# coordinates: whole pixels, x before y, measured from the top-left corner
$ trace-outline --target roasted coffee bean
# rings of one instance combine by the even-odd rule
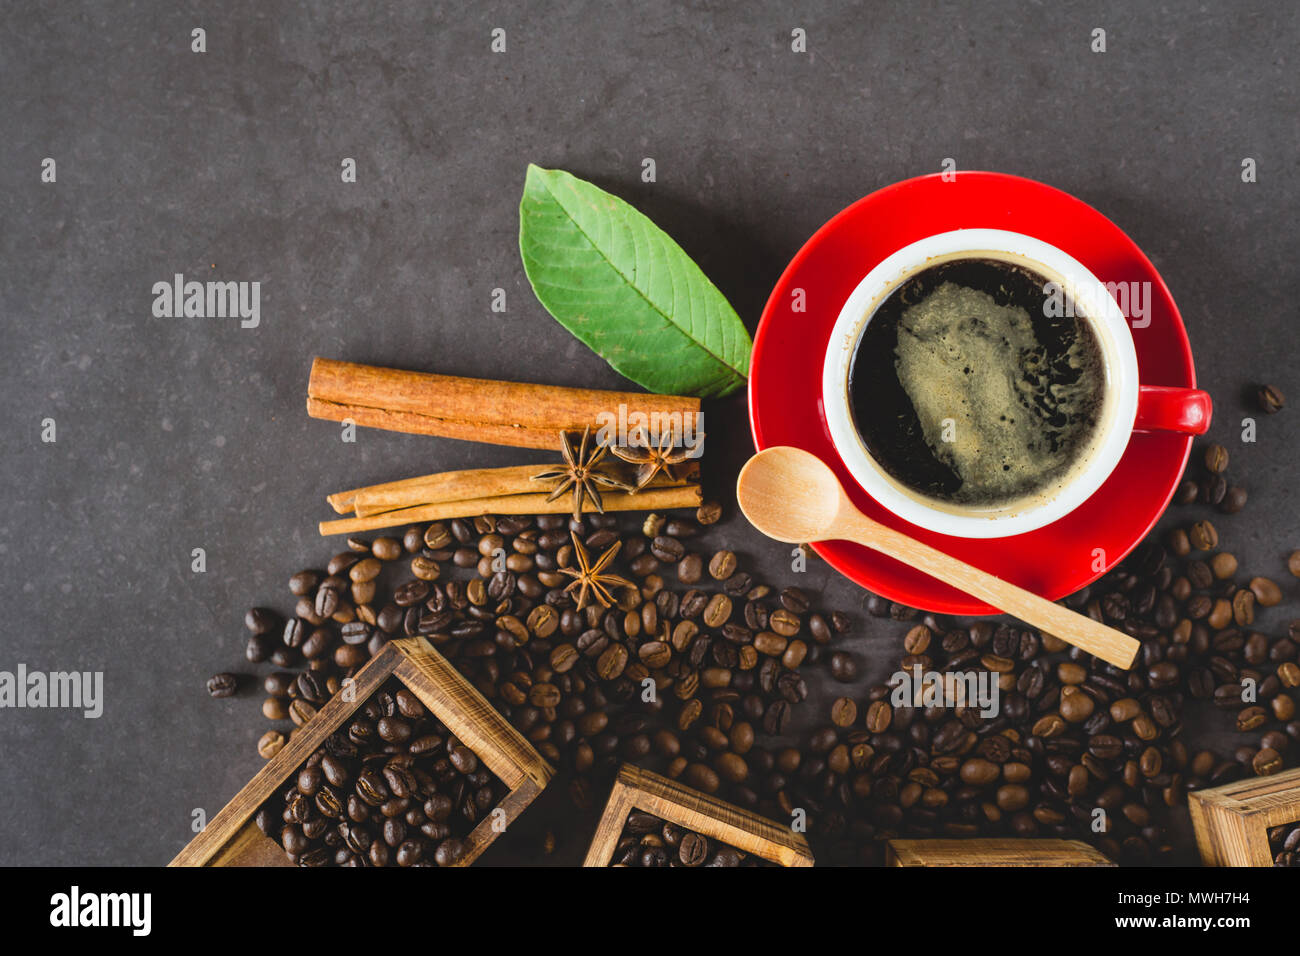
[[[271,634],[283,625],[280,616],[275,611],[264,608],[256,607],[248,610],[245,616],[245,625],[250,632],[255,635]]]
[[[1259,750],[1255,755],[1252,761],[1252,767],[1255,773],[1260,776],[1272,775],[1282,769],[1283,763],[1281,755],[1274,749],[1266,747]]]
[[[723,581],[723,589],[726,594],[734,599],[747,595],[753,585],[752,578],[747,572],[737,571]]]
[[[316,708],[313,704],[305,700],[298,699],[292,701],[288,706],[288,716],[296,726],[304,726],[311,718],[315,716]]]
[[[1218,533],[1211,522],[1203,520],[1197,522],[1187,530],[1187,539],[1192,549],[1199,551],[1211,550],[1218,546]]]
[[[1238,563],[1234,555],[1227,552],[1221,552],[1214,555],[1209,563],[1215,578],[1221,580],[1231,579],[1237,571]]]
[[[310,570],[303,570],[292,576],[289,583],[289,587],[292,594],[298,597],[313,595],[321,580],[321,573]]]
[[[431,585],[427,582],[420,580],[412,580],[398,587],[394,593],[394,602],[398,607],[407,608],[420,604],[427,599],[431,591]]]
[[[736,573],[736,566],[737,562],[736,555],[730,550],[718,550],[711,558],[708,565],[709,574],[714,580],[726,581],[732,578]]]
[[[666,563],[675,564],[685,556],[685,547],[678,539],[661,535],[654,538],[651,543],[651,552],[655,558]]]
[[[1217,474],[1222,472],[1227,468],[1228,460],[1228,452],[1222,445],[1215,443],[1206,447],[1204,455],[1205,468],[1212,473]]]
[[[1245,708],[1238,713],[1236,720],[1236,729],[1241,732],[1247,732],[1256,729],[1264,724],[1269,716],[1262,706],[1254,705]]]
[[[1092,697],[1085,692],[1075,687],[1068,687],[1061,692],[1059,707],[1061,716],[1069,723],[1077,724],[1086,720],[1092,715],[1095,705]],[[1066,689],[1073,692],[1067,694]]]
[[[219,673],[208,679],[207,688],[209,695],[215,698],[227,698],[233,696],[238,690],[240,681],[237,675],[227,672]]]
[[[423,545],[423,530],[418,526],[412,526],[405,529],[403,533],[402,540],[403,548],[406,553],[411,554],[418,553]]]
[[[395,560],[401,556],[403,550],[400,542],[392,537],[383,536],[375,539],[371,544],[370,549],[372,554],[381,561],[387,562]]]
[[[334,638],[332,632],[325,628],[315,628],[311,632],[303,642],[300,651],[305,659],[309,661],[322,657],[330,651]]]
[[[711,525],[716,523],[720,518],[722,514],[722,507],[717,501],[706,501],[697,509],[696,516],[696,521],[702,525]]]
[[[812,614],[809,619],[809,630],[815,642],[820,645],[825,645],[830,643],[832,638],[832,632],[830,627],[824,618],[819,614]]]
[[[669,516],[666,520],[664,530],[667,535],[680,538],[687,537],[692,537],[698,534],[700,529],[697,524],[686,518]]]
[[[727,595],[719,593],[712,596],[705,607],[702,615],[702,619],[705,625],[710,628],[721,628],[731,616],[732,610],[731,600]]]
[[[1224,494],[1218,504],[1219,512],[1226,514],[1234,514],[1240,512],[1244,507],[1248,499],[1248,493],[1244,488],[1234,485],[1228,485],[1225,490]]]
[[[348,571],[349,579],[353,582],[368,582],[374,580],[382,570],[382,563],[375,557],[366,557],[354,564]]]
[[[308,627],[302,619],[295,617],[288,620],[283,628],[281,640],[285,647],[296,649],[300,647],[306,638]]]
[[[332,577],[337,577],[342,575],[346,572],[361,559],[360,554],[352,550],[334,555],[327,565],[327,574]]]
[[[1235,592],[1232,599],[1232,612],[1235,623],[1240,626],[1247,626],[1253,623],[1256,599],[1255,594],[1252,590],[1242,589]]]
[[[802,625],[801,619],[785,608],[781,607],[772,612],[769,617],[767,626],[773,631],[784,637],[790,637],[798,633]]]
[[[639,658],[645,665],[653,670],[660,669],[667,666],[672,657],[672,648],[668,643],[660,641],[652,641],[641,645],[638,651]]]
[[[277,731],[268,731],[259,739],[257,747],[259,755],[268,760],[275,756],[283,747],[286,741],[285,735]]]
[[[1094,756],[1103,760],[1111,760],[1121,755],[1123,751],[1123,743],[1120,738],[1110,735],[1097,735],[1088,740],[1088,751]]]
[[[695,553],[688,553],[680,561],[677,568],[678,578],[681,583],[691,585],[698,583],[703,578],[703,561],[700,555]]]
[[[266,693],[274,697],[288,697],[290,689],[296,679],[297,675],[289,672],[277,671],[266,676],[263,681],[263,687]]]
[[[709,843],[707,839],[694,831],[686,833],[682,836],[678,845],[678,858],[683,866],[692,867],[702,866],[707,861],[710,851]]]
[[[1285,407],[1285,398],[1282,392],[1275,386],[1265,384],[1257,387],[1256,394],[1257,403],[1261,411],[1267,414],[1274,414],[1281,410]]]
[[[371,628],[363,622],[355,621],[344,625],[340,632],[343,643],[351,645],[358,645],[365,644],[370,638],[372,634]]]
[[[429,582],[436,581],[440,576],[441,570],[437,562],[420,554],[411,558],[410,569],[413,576],[420,581]]]
[[[858,675],[858,666],[854,658],[846,652],[835,652],[831,655],[830,662],[831,673],[835,680],[844,683],[850,683],[856,680]]]
[[[783,733],[789,713],[789,704],[784,700],[778,700],[771,703],[767,708],[763,716],[763,727],[765,732],[773,736],[778,736]]]
[[[889,727],[893,716],[892,708],[887,701],[877,700],[869,706],[866,717],[866,726],[869,731],[874,734],[884,733]]]
[[[1214,578],[1210,565],[1200,560],[1194,560],[1187,563],[1187,576],[1192,586],[1198,589],[1207,589],[1213,584]]]
[[[1259,605],[1263,607],[1273,607],[1282,601],[1282,593],[1277,584],[1270,579],[1263,577],[1254,577],[1249,583],[1249,587]]]
[[[298,675],[291,689],[291,695],[314,705],[323,704],[329,695],[324,686],[324,682],[311,671],[304,671]]]
[[[329,618],[339,610],[341,605],[340,591],[337,587],[322,585],[317,591],[315,596],[314,607],[315,614],[322,619]]]
[[[611,681],[621,676],[628,662],[628,650],[621,644],[610,644],[599,656],[596,663],[596,671],[602,680]]]
[[[709,602],[709,596],[697,589],[691,589],[681,596],[678,612],[683,619],[694,619],[700,616]]]

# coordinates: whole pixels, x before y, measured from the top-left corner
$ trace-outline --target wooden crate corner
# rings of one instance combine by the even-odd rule
[[[892,839],[887,842],[887,865],[901,867],[963,867],[967,866],[1002,867],[1073,866],[1099,867],[1116,865],[1089,844],[1077,840],[1022,838],[973,838],[969,839]]]
[[[235,796],[171,862],[168,866],[291,866],[280,846],[261,832],[253,818],[263,803],[283,786],[313,752],[393,676],[406,685],[455,736],[471,749],[509,791],[496,807],[504,812],[507,826],[540,794],[555,772],[538,753],[426,639],[419,637],[391,641],[357,672],[350,700],[336,693]],[[456,866],[470,865],[504,831],[488,813],[466,837],[466,852]]]
[[[1274,775],[1248,778],[1211,789],[1188,793],[1188,803],[1198,849],[1203,863],[1208,866],[1243,866],[1268,867],[1273,865],[1273,857],[1268,840],[1268,830],[1276,826],[1300,822],[1300,767]]]
[[[815,861],[804,837],[770,820],[647,770],[625,764],[620,770],[600,819],[583,866],[604,867],[609,865],[630,813],[634,810],[650,813],[741,851],[786,867],[810,867]]]

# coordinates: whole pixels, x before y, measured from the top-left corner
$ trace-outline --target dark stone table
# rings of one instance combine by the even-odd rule
[[[261,602],[288,609],[287,576],[339,549],[315,533],[328,491],[434,470],[528,461],[520,451],[365,430],[345,445],[335,424],[306,418],[304,392],[311,356],[561,384],[621,387],[623,380],[549,318],[533,297],[519,262],[517,208],[527,162],[570,169],[627,198],[678,239],[752,326],[782,267],[817,227],[856,198],[890,182],[955,164],[1036,177],[1075,194],[1113,218],[1154,260],[1180,304],[1198,359],[1199,379],[1218,401],[1212,437],[1225,443],[1252,499],[1245,513],[1219,525],[1244,565],[1284,582],[1288,602],[1261,619],[1276,630],[1295,612],[1295,588],[1281,561],[1299,543],[1293,490],[1300,417],[1292,411],[1261,422],[1256,444],[1238,440],[1249,384],[1266,379],[1298,395],[1295,359],[1297,209],[1296,11],[1282,4],[1238,3],[1218,13],[1197,4],[985,4],[807,5],[796,15],[780,3],[530,5],[526,15],[507,4],[281,4],[242,0],[199,12],[198,5],[150,2],[127,5],[7,4],[0,14],[0,312],[4,325],[1,575],[5,586],[2,670],[103,670],[106,707],[95,721],[65,710],[0,710],[0,862],[163,864],[189,839],[194,809],[213,814],[261,764],[253,745],[264,729],[255,694],[216,702],[203,693],[207,675],[242,663],[244,608]],[[261,282],[261,322],[154,317],[152,285],[174,277]],[[815,561],[799,582],[859,619],[853,646],[871,663],[863,683],[894,669],[901,628],[865,618],[862,592]],[[711,410],[709,468],[722,489],[750,449],[743,397]],[[718,534],[766,577],[789,581],[788,549],[759,537],[732,508]],[[492,289],[506,289],[508,312],[491,312]],[[793,29],[806,30],[807,53],[791,52]],[[343,159],[356,160],[356,183],[341,182]],[[192,52],[192,29],[206,30],[206,53]],[[506,52],[490,52],[495,27],[506,30]],[[192,549],[205,549],[206,572],[192,572]],[[1106,52],[1091,52],[1094,28],[1105,29]],[[655,159],[656,182],[641,182],[644,158]],[[41,181],[44,158],[55,159],[56,182]],[[1257,182],[1242,182],[1245,158],[1256,161]],[[57,442],[42,442],[44,419],[54,419]]]

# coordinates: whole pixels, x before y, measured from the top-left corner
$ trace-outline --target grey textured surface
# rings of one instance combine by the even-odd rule
[[[818,225],[859,196],[895,180],[939,169],[942,161],[1036,177],[1075,194],[1116,220],[1156,262],[1182,308],[1205,386],[1218,400],[1215,429],[1253,498],[1247,512],[1220,525],[1244,565],[1284,578],[1281,557],[1299,543],[1293,487],[1300,411],[1262,421],[1256,445],[1237,440],[1247,384],[1265,378],[1300,397],[1295,368],[1298,8],[1292,4],[979,4],[683,4],[393,4],[183,3],[77,4],[4,2],[0,9],[0,307],[4,332],[0,544],[5,613],[0,668],[104,670],[107,707],[98,721],[61,711],[0,711],[0,862],[162,864],[187,841],[193,808],[214,813],[261,764],[252,747],[264,727],[254,696],[213,702],[202,691],[208,674],[242,663],[242,610],[258,602],[288,608],[286,578],[339,549],[315,535],[325,492],[426,470],[528,461],[512,450],[362,430],[355,445],[302,410],[312,355],[467,374],[619,388],[621,379],[550,320],[533,298],[518,260],[516,210],[526,162],[567,168],[624,196],[678,238],[752,326],[782,267]],[[261,327],[244,331],[235,320],[153,319],[151,285],[174,275],[263,282]],[[723,485],[749,449],[742,398],[716,409],[709,462]],[[789,580],[787,556],[732,513],[718,535],[771,577]],[[878,675],[897,653],[898,626],[862,623],[859,641]],[[799,583],[824,591],[825,605],[858,611],[862,593],[818,565]],[[1263,619],[1276,628],[1295,612],[1294,581],[1286,577],[1289,601]],[[507,29],[507,53],[488,51],[492,27]],[[793,27],[807,29],[808,54],[790,52]],[[57,184],[40,183],[42,158],[57,159]],[[507,289],[508,313],[489,311],[492,288]],[[207,29],[207,53],[190,52],[191,28]],[[1093,27],[1107,30],[1107,53],[1088,51]],[[357,159],[358,182],[340,182],[342,158]],[[57,420],[57,444],[40,442],[42,418]],[[1241,182],[1242,158],[1257,160],[1258,183]],[[642,158],[655,158],[658,182],[640,182]],[[207,573],[190,572],[194,547],[207,549]]]

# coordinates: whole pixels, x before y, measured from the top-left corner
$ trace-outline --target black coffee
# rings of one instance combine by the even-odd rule
[[[1069,476],[1094,438],[1104,401],[1105,368],[1099,343],[1087,321],[1061,311],[1079,313],[1078,305],[1060,309],[1044,277],[1011,263],[985,258],[953,260],[922,270],[895,289],[874,314],[859,339],[850,369],[849,396],[856,426],[873,458],[895,479],[923,495],[965,507],[990,510],[1054,491]]]

